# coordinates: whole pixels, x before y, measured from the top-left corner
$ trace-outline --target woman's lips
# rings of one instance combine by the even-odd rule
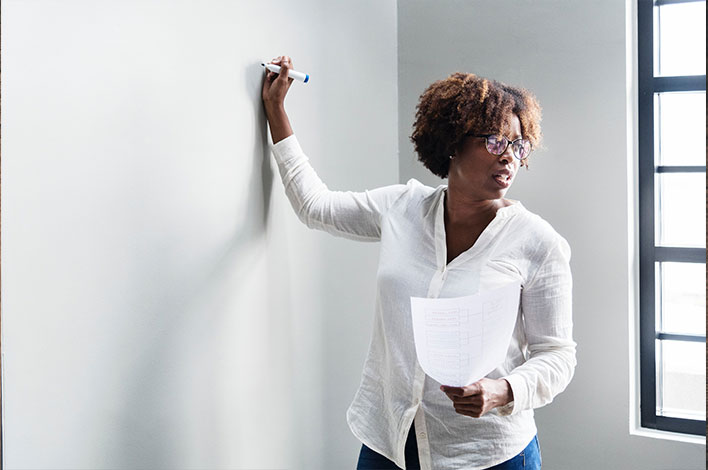
[[[511,183],[511,178],[507,179],[507,175],[494,175],[493,178],[498,185],[503,188],[507,188],[509,187]]]

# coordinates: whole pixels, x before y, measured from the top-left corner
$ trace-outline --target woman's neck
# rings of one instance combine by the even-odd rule
[[[501,208],[512,204],[508,201],[501,199],[481,200],[452,190],[448,187],[445,192],[445,216],[447,222],[455,224],[475,224],[482,219],[489,219],[494,217],[497,211]]]

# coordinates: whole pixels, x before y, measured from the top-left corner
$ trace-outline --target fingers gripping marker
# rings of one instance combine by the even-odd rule
[[[309,74],[307,74],[293,70],[288,70],[288,77],[297,80],[301,81],[304,83],[308,83],[309,79]],[[270,63],[266,64],[262,63],[260,64],[268,70],[277,74],[279,74],[281,69],[280,66]]]

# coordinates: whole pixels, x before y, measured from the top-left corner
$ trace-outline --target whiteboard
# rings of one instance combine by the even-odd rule
[[[4,461],[8,468],[328,468],[355,460],[359,445],[346,426],[344,413],[358,385],[372,321],[377,246],[340,240],[306,229],[289,206],[267,145],[268,136],[260,98],[261,62],[281,54],[292,55],[296,68],[312,75],[310,84],[295,83],[286,103],[299,139],[321,176],[334,189],[361,190],[398,182],[396,99],[396,5],[394,1],[358,1],[334,6],[323,0],[285,1],[2,1],[2,314]]]

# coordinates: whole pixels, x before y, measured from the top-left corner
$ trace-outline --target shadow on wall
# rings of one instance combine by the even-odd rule
[[[134,287],[142,305],[154,306],[150,313],[152,337],[144,343],[149,345],[129,373],[123,388],[123,403],[117,408],[123,410],[116,424],[123,430],[122,439],[114,443],[115,447],[111,451],[112,460],[117,468],[177,468],[184,465],[183,454],[174,451],[186,444],[182,441],[187,431],[168,425],[177,421],[187,422],[193,416],[188,410],[176,419],[169,414],[182,399],[176,395],[184,393],[184,384],[192,383],[196,379],[185,374],[195,371],[180,370],[180,365],[175,359],[175,352],[184,347],[184,341],[193,333],[194,311],[204,299],[210,299],[209,292],[222,285],[225,278],[234,289],[233,296],[239,296],[238,288],[249,275],[249,268],[258,252],[251,247],[267,232],[274,174],[271,168],[265,115],[261,99],[263,73],[260,64],[255,64],[245,69],[245,94],[252,101],[253,125],[252,171],[249,180],[245,214],[239,214],[240,219],[246,221],[221,248],[214,250],[213,255],[203,260],[196,276],[177,280],[168,289],[157,292],[152,287],[155,281],[138,275]],[[215,369],[200,372],[198,385],[206,402],[199,407],[199,422],[204,428],[216,431],[202,440],[200,451],[210,453],[209,459],[219,460],[219,449],[229,448],[232,455],[237,455],[246,449],[233,449],[240,441],[219,442],[227,437],[217,431],[226,427],[224,421],[230,419],[219,408],[218,390],[222,387]],[[205,309],[199,315],[200,325],[217,326],[221,320],[214,315],[219,311]],[[156,248],[155,253],[168,258],[176,254],[162,252]],[[169,265],[169,259],[155,259],[156,264]],[[246,156],[238,154],[231,157],[244,161]],[[175,388],[165,389],[164,383],[173,383]],[[236,328],[241,317],[236,315]]]

